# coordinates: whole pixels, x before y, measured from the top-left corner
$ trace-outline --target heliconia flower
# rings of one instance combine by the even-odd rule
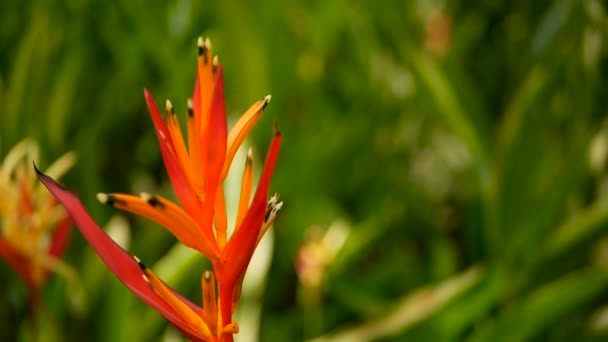
[[[74,271],[60,259],[67,246],[71,230],[71,220],[65,211],[48,192],[36,182],[36,178],[31,167],[31,163],[38,159],[38,146],[33,140],[25,139],[8,152],[0,168],[0,255],[20,276],[28,288],[30,293],[32,304],[37,305],[42,287],[48,277],[50,271],[57,272],[72,281],[74,277]],[[73,153],[69,153],[59,158],[46,172],[58,178],[71,167],[75,160]]]
[[[270,95],[254,103],[237,122],[228,134],[227,128],[222,68],[216,57],[212,58],[210,41],[199,38],[196,80],[193,99],[187,101],[188,142],[184,141],[179,122],[171,103],[166,101],[167,118],[163,118],[151,94],[144,89],[145,99],[152,118],[164,163],[171,182],[181,206],[160,196],[143,193],[139,196],[114,193],[97,195],[100,202],[147,217],[161,224],[185,245],[199,251],[210,259],[215,273],[205,272],[202,277],[203,299],[202,308],[190,302],[168,287],[136,258],[130,255],[110,239],[92,220],[78,199],[44,174],[38,173],[41,180],[65,207],[85,237],[104,262],[127,287],[171,322],[174,326],[191,339],[197,341],[233,341],[233,334],[238,333],[238,325],[232,321],[232,314],[239,300],[244,274],[259,241],[273,222],[282,204],[276,195],[268,199],[269,186],[281,143],[281,134],[276,128],[256,191],[252,199],[253,173],[253,156],[250,150],[247,156],[235,227],[229,240],[223,185],[236,152],[270,101]],[[216,280],[220,297],[216,296]]]

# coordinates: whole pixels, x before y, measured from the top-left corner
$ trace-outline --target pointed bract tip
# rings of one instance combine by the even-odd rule
[[[53,184],[63,190],[67,190],[66,189],[63,185],[59,184],[53,179],[45,174],[39,170],[35,162],[32,162],[37,176],[44,185],[48,188],[49,183]]]
[[[97,199],[100,203],[105,204],[110,204],[110,197],[108,194],[104,193],[97,193],[96,196]]]
[[[212,63],[212,70],[214,77],[221,71],[221,67],[219,63],[219,59],[217,55],[215,56],[214,57]]]
[[[193,103],[191,98],[190,97],[187,101],[187,113],[189,117],[193,117],[194,116],[193,107]]]
[[[278,126],[278,123],[275,119],[274,123],[273,128],[274,126],[274,136],[279,137],[277,136],[281,136],[281,133]]]
[[[33,166],[37,175],[40,175],[41,173],[41,172],[38,168],[35,162],[36,161],[32,161]]]
[[[211,40],[207,37],[204,42],[204,46],[207,50],[211,51],[212,49],[212,47]]]
[[[283,206],[283,201],[279,202],[279,196],[280,195],[276,194],[270,198],[267,203],[267,210],[264,219],[264,223],[266,223],[272,220],[273,222],[279,210],[281,210]]]
[[[211,271],[207,270],[205,271],[203,276],[205,281],[208,282],[211,280],[212,276],[213,275]]]
[[[253,152],[251,146],[248,150],[247,154],[247,158],[246,162],[249,164],[253,162]]]
[[[265,109],[269,102],[270,102],[271,98],[272,98],[270,94],[266,96],[263,100],[264,101],[262,109]]]
[[[197,43],[198,47],[198,55],[201,56],[205,54],[205,48],[203,38],[199,36]]]
[[[232,322],[224,327],[223,329],[223,333],[226,334],[238,334],[239,330],[239,327],[237,322]]]
[[[174,111],[172,104],[169,99],[167,99],[165,104],[166,110],[168,114],[175,114]]]
[[[153,196],[150,194],[145,192],[141,192],[143,193],[140,193],[140,198],[145,201],[148,202]]]
[[[143,89],[144,95],[147,98],[151,97],[151,95],[150,91],[146,88]]]

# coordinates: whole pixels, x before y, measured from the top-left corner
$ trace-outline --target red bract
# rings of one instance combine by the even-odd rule
[[[187,246],[199,251],[211,260],[215,273],[207,272],[202,276],[203,308],[197,307],[171,290],[147,268],[112,241],[92,220],[76,197],[59,186],[51,178],[39,173],[40,179],[66,208],[85,237],[107,265],[126,286],[145,302],[158,311],[189,338],[204,341],[232,341],[234,333],[238,332],[238,325],[232,322],[231,317],[239,299],[244,274],[258,243],[273,221],[282,204],[276,196],[268,199],[269,186],[281,143],[281,134],[276,128],[258,186],[251,201],[253,171],[252,152],[248,152],[236,222],[231,239],[227,238],[227,223],[223,184],[236,152],[270,100],[270,95],[254,103],[237,122],[229,133],[227,129],[222,68],[216,57],[212,59],[210,41],[199,39],[198,67],[193,100],[188,100],[188,143],[184,140],[178,119],[170,102],[166,101],[167,118],[163,118],[151,94],[144,89],[144,95],[154,126],[164,164],[181,206],[159,196],[144,193],[139,196],[124,194],[98,194],[98,199],[103,203],[147,217],[161,224]],[[219,290],[219,301],[216,295],[216,277]]]

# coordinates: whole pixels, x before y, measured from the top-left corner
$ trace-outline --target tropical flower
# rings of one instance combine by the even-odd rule
[[[71,230],[71,220],[65,211],[43,187],[37,185],[34,173],[31,167],[31,163],[38,159],[38,146],[34,141],[27,139],[19,143],[8,152],[0,168],[0,255],[17,273],[23,280],[29,290],[32,304],[37,305],[42,287],[48,277],[50,271],[55,271],[73,281],[74,271],[60,259],[67,246]],[[59,177],[73,165],[75,158],[72,153],[68,153],[57,160],[46,172],[55,177]]]
[[[77,197],[60,187],[49,177],[39,173],[41,180],[66,208],[83,234],[104,262],[126,286],[145,302],[158,311],[183,333],[194,341],[231,341],[239,326],[230,319],[240,297],[240,290],[245,272],[256,246],[273,221],[282,204],[275,195],[268,200],[268,192],[281,141],[281,135],[276,128],[256,191],[251,200],[253,179],[253,157],[250,149],[245,167],[236,224],[229,240],[227,236],[227,220],[223,184],[236,152],[270,100],[268,96],[254,103],[238,121],[228,134],[227,130],[222,69],[216,57],[212,58],[211,41],[198,38],[198,65],[193,99],[188,101],[187,125],[188,129],[188,143],[184,141],[179,122],[171,103],[167,99],[166,106],[167,116],[164,120],[151,94],[144,89],[144,95],[155,129],[165,167],[181,207],[160,196],[144,193],[139,196],[101,193],[96,196],[103,203],[147,217],[161,224],[187,246],[199,251],[210,259],[215,273],[205,272],[202,277],[203,307],[198,307],[179,295],[167,286],[136,258],[131,256],[104,234],[89,216]],[[216,295],[216,279],[219,292],[219,300]]]

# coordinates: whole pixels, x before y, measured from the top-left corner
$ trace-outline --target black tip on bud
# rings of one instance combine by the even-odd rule
[[[141,193],[140,198],[146,202],[153,207],[157,208],[161,208],[164,207],[164,206],[159,199],[159,198],[153,195],[151,195],[147,193]]]
[[[271,95],[267,95],[263,100],[263,104],[262,109],[264,110],[267,106],[269,103],[271,99]]]
[[[249,148],[247,153],[246,164],[247,165],[251,165],[253,162],[253,153],[251,148]]]
[[[135,256],[133,256],[136,261],[137,262],[140,269],[145,273],[147,269],[147,268],[139,258]]]
[[[194,115],[193,108],[193,104],[192,99],[188,99],[187,102],[187,112],[189,117],[193,117]]]
[[[198,46],[198,55],[201,56],[205,55],[206,51],[206,49],[203,38],[199,36],[197,44]]]

